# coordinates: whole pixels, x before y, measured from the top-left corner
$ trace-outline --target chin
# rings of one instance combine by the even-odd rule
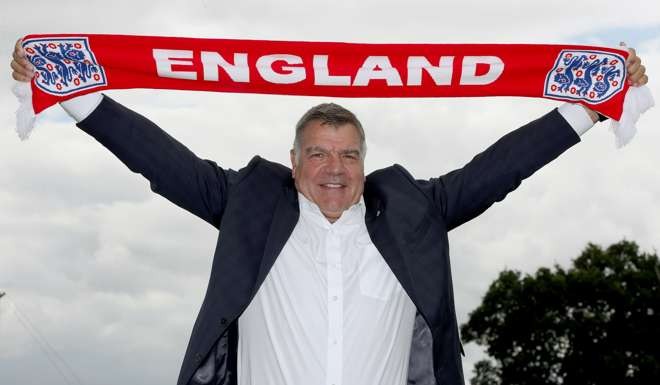
[[[336,205],[332,204],[334,205],[325,205],[321,207],[320,206],[321,210],[324,214],[340,216],[344,211],[350,207],[350,205]]]

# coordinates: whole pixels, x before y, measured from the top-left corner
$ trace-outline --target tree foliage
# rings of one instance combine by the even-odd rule
[[[566,385],[613,384],[656,384],[660,376],[660,267],[657,254],[640,253],[635,242],[623,241],[610,246],[605,250],[590,243],[567,271],[556,265],[553,270],[541,267],[534,275],[523,275],[519,272],[506,270],[492,283],[480,306],[470,314],[469,321],[460,328],[466,342],[473,341],[486,347],[488,354],[494,359],[477,362],[472,385],[487,385],[562,384]]]

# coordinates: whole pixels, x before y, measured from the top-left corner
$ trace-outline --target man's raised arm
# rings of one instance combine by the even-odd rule
[[[458,226],[479,215],[494,203],[503,199],[510,192],[517,188],[523,180],[548,163],[572,146],[580,141],[580,136],[593,126],[599,115],[590,109],[577,104],[567,103],[542,117],[504,136],[487,149],[475,157],[463,167],[438,178],[425,182],[421,182],[421,186],[431,195],[439,208],[449,230]],[[642,64],[634,49],[629,49],[630,55],[626,63],[628,74],[628,81],[631,86],[641,86],[647,83],[648,77]]]
[[[108,149],[133,171],[146,177],[150,182],[152,190],[217,227],[223,213],[228,187],[236,173],[230,170],[224,170],[211,161],[201,159],[149,120],[101,94],[87,94],[62,103],[62,107],[78,122],[77,126],[92,136]],[[13,70],[12,77],[18,81],[28,82],[32,79],[34,71],[25,54],[19,38],[15,46],[11,66]]]

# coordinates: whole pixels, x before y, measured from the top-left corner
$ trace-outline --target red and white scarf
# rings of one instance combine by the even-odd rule
[[[572,45],[492,44],[373,44],[219,39],[115,35],[50,34],[25,36],[23,46],[36,72],[29,87],[16,87],[15,92],[21,101],[18,113],[17,130],[22,139],[28,137],[36,115],[53,104],[84,94],[109,89],[143,88],[343,97],[441,97],[518,96],[547,98],[581,103],[614,120],[617,127],[619,145],[628,141],[634,133],[634,124],[640,113],[652,105],[652,98],[646,87],[636,90],[627,84],[625,61],[629,53],[621,49]]]

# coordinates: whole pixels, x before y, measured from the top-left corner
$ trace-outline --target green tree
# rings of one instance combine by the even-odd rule
[[[635,242],[623,241],[609,246],[606,250],[590,243],[567,271],[556,265],[553,270],[541,267],[534,275],[523,275],[518,271],[504,270],[491,285],[480,306],[470,314],[468,322],[460,327],[464,341],[483,345],[492,359],[480,361],[475,367],[475,376],[471,381],[471,385],[493,385],[558,384],[569,385],[610,384],[655,384],[660,378],[660,266],[657,254],[640,253]]]

